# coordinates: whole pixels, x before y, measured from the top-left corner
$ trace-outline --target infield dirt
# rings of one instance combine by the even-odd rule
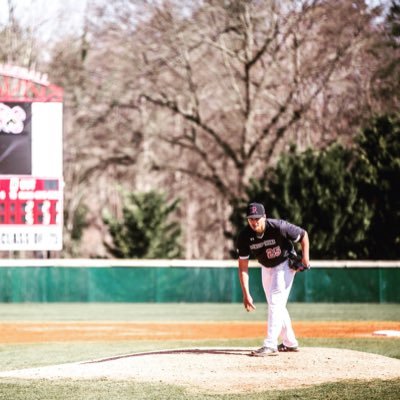
[[[133,380],[139,382],[147,382],[180,385],[191,391],[213,393],[232,393],[253,392],[277,389],[287,389],[343,380],[391,379],[400,377],[400,360],[377,355],[349,350],[311,347],[302,349],[297,353],[281,353],[276,357],[250,357],[251,348],[194,348],[119,355],[105,359],[13,371],[4,371],[0,373],[0,378],[25,379],[90,379]],[[82,342],[109,341],[150,340],[162,340],[167,350],[169,340],[185,340],[259,338],[261,343],[266,327],[265,322],[183,322],[169,323],[119,322],[4,322],[0,323],[0,344],[55,342]],[[299,338],[320,337],[373,337],[373,332],[380,330],[400,330],[400,323],[381,321],[347,322],[294,322],[294,328]]]
[[[32,343],[66,341],[117,341],[140,340],[183,340],[263,338],[266,328],[265,322],[190,322],[162,323],[156,322],[152,323],[134,322],[73,322],[0,322],[0,343]],[[311,338],[325,337],[327,338],[372,337],[374,332],[380,330],[400,330],[400,322],[374,321],[351,322],[337,321],[331,322],[298,322],[292,323],[298,337]]]

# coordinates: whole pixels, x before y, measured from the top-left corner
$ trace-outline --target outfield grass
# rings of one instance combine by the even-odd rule
[[[0,379],[0,399],[14,400],[59,399],[135,400],[152,399],[182,399],[189,400],[212,399],[256,400],[263,399],[330,399],[334,400],[397,399],[400,391],[400,379],[384,382],[377,380],[370,382],[344,382],[319,385],[304,389],[250,393],[243,395],[230,395],[188,394],[183,388],[160,384],[142,384],[129,381],[117,382],[110,380],[34,380]],[[119,304],[115,303],[97,304],[86,303],[82,304],[0,304],[0,321],[177,321],[204,321],[265,320],[266,306],[261,304],[255,313],[246,313],[240,304]],[[194,347],[259,346],[259,339],[237,340],[180,341],[144,341],[76,343],[77,342],[38,344],[0,345],[0,371],[86,360],[136,352],[171,348]],[[367,320],[400,321],[399,304],[310,304],[294,303],[289,305],[293,320],[323,321],[346,320],[363,321]],[[299,338],[302,346],[331,347],[351,349],[379,354],[400,359],[400,338],[305,339]]]
[[[85,380],[79,381],[27,381],[4,380],[1,383],[0,399],[9,400],[66,400],[116,400],[124,400],[147,399],[156,400],[160,399],[183,400],[293,400],[305,399],[304,400],[398,400],[400,391],[400,379],[396,380],[386,381],[377,380],[366,382],[359,382],[351,381],[318,385],[304,389],[255,393],[220,395],[212,395],[205,393],[195,395],[191,394],[179,387],[169,385],[141,384],[128,381],[123,381],[116,384],[111,381],[104,380],[90,381]],[[269,381],[266,377],[266,386]]]
[[[266,303],[259,303],[255,312],[247,313],[241,304],[235,303],[104,303],[0,303],[0,321],[145,321],[237,321],[251,321],[266,320]],[[368,320],[383,321],[400,321],[400,304],[352,303],[289,303],[288,308],[293,320],[316,321],[364,321]]]
[[[139,352],[198,347],[256,347],[260,345],[260,339],[184,341],[170,341],[166,342],[158,341],[101,342],[64,343],[0,345],[0,371],[36,367],[110,357],[117,355],[129,354]],[[302,347],[325,347],[349,349],[377,354],[400,359],[400,339],[393,338],[343,339],[324,339],[320,338],[312,339],[299,339]]]

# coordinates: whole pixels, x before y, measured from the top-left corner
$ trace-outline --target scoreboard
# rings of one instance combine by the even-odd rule
[[[51,250],[58,251],[62,249],[63,205],[63,192],[64,188],[63,171],[63,89],[50,83],[47,75],[26,68],[0,63],[0,251],[36,250],[41,251]]]
[[[27,176],[0,176],[0,250],[19,250],[23,249],[36,250],[60,250],[62,246],[63,183],[60,178],[35,178]]]

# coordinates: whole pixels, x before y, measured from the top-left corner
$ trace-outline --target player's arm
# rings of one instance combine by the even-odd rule
[[[249,285],[249,279],[248,268],[249,260],[247,259],[243,259],[239,258],[238,260],[239,274],[239,278],[242,290],[243,296],[243,303],[246,310],[249,311],[255,310],[256,308],[253,302],[253,300],[250,294]]]
[[[301,239],[300,243],[302,250],[302,263],[307,266],[311,265],[310,264],[309,253],[309,239],[307,231],[304,231],[304,234],[302,238]]]

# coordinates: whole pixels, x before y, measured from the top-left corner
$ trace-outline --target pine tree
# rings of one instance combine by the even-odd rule
[[[121,221],[113,217],[105,216],[104,220],[108,227],[113,241],[113,245],[105,244],[112,255],[118,258],[172,259],[181,257],[181,247],[179,243],[181,232],[179,224],[174,221],[170,221],[170,216],[177,208],[179,202],[178,199],[168,204],[165,195],[153,191],[145,193],[130,193],[125,196],[123,208],[123,216]]]
[[[238,232],[246,223],[244,216],[246,202],[253,201],[261,202],[265,205],[268,217],[285,219],[307,229],[311,242],[311,256],[315,259],[398,259],[400,240],[400,195],[398,189],[400,173],[400,116],[381,116],[373,119],[359,135],[354,148],[346,149],[339,145],[333,145],[321,151],[308,150],[300,154],[293,148],[290,153],[282,156],[275,168],[269,170],[264,181],[254,180],[247,189],[247,197],[238,201],[230,220]]]
[[[400,193],[398,189],[400,177],[400,116],[381,116],[374,119],[359,137],[358,144],[360,162],[361,166],[358,170],[365,170],[358,178],[361,194],[367,201],[373,213],[368,233],[370,258],[381,259],[398,259],[400,255]]]

